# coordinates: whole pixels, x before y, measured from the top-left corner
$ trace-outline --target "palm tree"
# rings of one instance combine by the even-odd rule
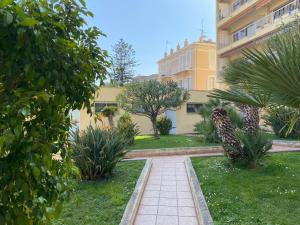
[[[118,109],[117,107],[113,106],[107,106],[102,110],[102,114],[106,117],[108,118],[109,125],[111,129],[114,128],[114,123],[113,118],[115,115]]]
[[[291,130],[300,113],[300,63],[300,24],[298,20],[297,22],[283,27],[278,34],[270,38],[263,50],[247,50],[243,51],[243,57],[237,61],[231,62],[225,70],[224,82],[229,86],[229,90],[215,90],[210,97],[218,98],[256,107],[267,107],[271,105],[287,106],[295,109],[297,111],[290,122],[290,130]]]

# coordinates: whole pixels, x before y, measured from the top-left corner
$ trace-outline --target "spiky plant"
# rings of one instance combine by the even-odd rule
[[[71,146],[73,150],[72,158],[79,169],[81,173],[82,179],[93,180],[105,176],[110,175],[118,162],[122,160],[127,151],[125,149],[127,143],[122,136],[116,130],[112,130],[104,131],[98,127],[94,128],[90,125],[84,132],[80,133],[78,130],[72,134],[71,142]]]

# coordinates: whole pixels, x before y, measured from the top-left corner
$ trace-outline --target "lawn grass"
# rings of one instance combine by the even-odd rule
[[[293,141],[300,141],[300,137],[296,137],[292,138],[290,137],[282,138],[277,136],[273,133],[269,133],[265,132],[266,137],[267,137],[271,140],[278,140]]]
[[[144,166],[145,161],[127,161],[118,163],[114,172],[114,176],[110,179],[93,182],[81,182],[78,184],[77,193],[78,202],[74,199],[64,205],[63,211],[60,219],[53,222],[53,225],[75,225],[79,224],[86,225],[117,225],[119,224],[128,201],[130,198],[136,184],[138,178]]]
[[[263,165],[255,170],[231,169],[226,165],[227,160],[223,157],[205,158],[193,158],[192,161],[213,218],[215,225],[292,225],[299,224],[300,218],[300,153],[283,153],[279,154],[273,154],[267,158]]]
[[[151,149],[168,148],[192,147],[207,146],[211,146],[220,145],[218,144],[209,144],[200,142],[198,137],[185,136],[181,135],[175,135],[161,136],[160,139],[156,139],[152,136],[151,135],[148,135],[144,136],[137,136],[135,139],[135,143],[134,145],[129,147],[128,149],[131,150]]]

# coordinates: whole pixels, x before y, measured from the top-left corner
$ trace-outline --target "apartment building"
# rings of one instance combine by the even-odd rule
[[[222,0],[217,0],[216,8],[217,6],[217,69],[218,79],[222,76],[223,67],[231,60],[233,60],[241,56],[241,50],[247,48],[259,47],[264,44],[267,39],[278,31],[278,30],[282,25],[294,21],[300,14],[300,0]]]
[[[165,53],[163,58],[158,61],[158,80],[162,81],[166,81],[171,80],[176,81],[180,87],[189,90],[211,90],[215,87],[216,69],[216,44],[211,40],[206,40],[202,34],[198,41],[189,44],[187,40],[184,41],[184,44],[181,48],[180,44],[177,45],[176,50],[171,49],[169,53]]]

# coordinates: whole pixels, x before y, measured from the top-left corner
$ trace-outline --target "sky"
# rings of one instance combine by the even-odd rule
[[[203,26],[206,37],[215,40],[215,0],[86,0],[88,9],[94,13],[94,18],[87,18],[88,26],[96,26],[108,36],[99,40],[100,47],[111,52],[112,46],[121,38],[132,45],[136,52],[136,58],[139,64],[136,70],[136,75],[150,75],[158,72],[156,61],[162,58],[166,49],[170,50],[171,46],[174,50],[179,42],[182,46],[186,37],[190,43],[198,40],[201,33],[203,19]]]

